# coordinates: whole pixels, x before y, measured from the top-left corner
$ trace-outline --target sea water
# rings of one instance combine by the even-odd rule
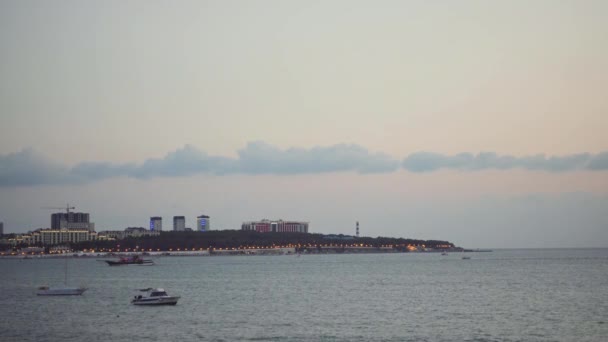
[[[156,265],[147,267],[133,266],[110,267],[94,258],[74,258],[68,260],[68,286],[86,285],[89,289],[82,296],[40,297],[35,295],[36,286],[63,284],[65,262],[61,259],[42,258],[26,259],[0,259],[0,341],[371,341],[608,341],[608,249],[557,249],[553,250],[500,250],[487,253],[468,253],[470,260],[463,260],[460,252],[444,256],[434,253],[364,254],[257,256],[166,257],[155,259]],[[162,287],[171,295],[182,296],[177,306],[145,307],[131,305],[130,300],[140,288]]]

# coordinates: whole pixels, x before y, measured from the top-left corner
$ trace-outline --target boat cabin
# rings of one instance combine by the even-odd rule
[[[162,289],[157,289],[152,291],[151,292],[149,296],[149,297],[153,297],[168,296],[166,292]]]

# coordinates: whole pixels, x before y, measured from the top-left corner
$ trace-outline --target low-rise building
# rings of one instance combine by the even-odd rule
[[[241,230],[248,231],[255,231],[263,233],[266,232],[291,232],[308,233],[309,222],[295,221],[273,220],[264,219],[260,221],[256,221],[244,222],[242,225]]]
[[[91,231],[87,229],[67,228],[58,229],[46,228],[40,228],[25,234],[20,234],[9,240],[9,243],[13,245],[25,244],[32,245],[54,245],[64,243],[76,243],[85,241],[96,240],[98,235],[95,231]]]

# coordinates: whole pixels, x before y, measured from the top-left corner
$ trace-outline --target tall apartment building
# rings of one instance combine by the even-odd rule
[[[4,227],[3,222],[0,222],[0,235],[1,237],[4,233]]]
[[[206,215],[199,215],[201,216],[197,216],[197,223],[196,230],[200,232],[204,232],[210,230],[210,217]]]
[[[68,212],[64,213],[55,213],[51,215],[51,229],[83,229],[91,231],[94,231],[94,223],[90,222],[89,217],[89,213],[75,212]]]
[[[97,234],[94,230],[94,223],[90,222],[88,213],[83,213],[67,212],[65,213],[55,213],[51,215],[51,222],[52,228],[43,228],[37,229],[26,234],[22,234],[14,239],[15,243],[39,244],[48,245],[55,245],[65,243],[75,243],[97,239]]]
[[[153,231],[162,231],[162,217],[155,216],[150,218],[150,230]]]
[[[264,219],[260,221],[256,221],[244,222],[242,225],[241,230],[248,231],[255,231],[264,233],[267,232],[291,232],[308,233],[308,229],[309,223],[300,221],[294,221],[272,220]]]
[[[174,216],[173,219],[173,230],[176,231],[185,231],[185,216]]]

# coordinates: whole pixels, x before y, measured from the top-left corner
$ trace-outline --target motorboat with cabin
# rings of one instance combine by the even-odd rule
[[[138,295],[134,297],[131,301],[132,304],[137,305],[176,305],[180,297],[181,296],[169,296],[165,290],[161,288],[150,288],[139,290],[147,293],[143,295]]]

